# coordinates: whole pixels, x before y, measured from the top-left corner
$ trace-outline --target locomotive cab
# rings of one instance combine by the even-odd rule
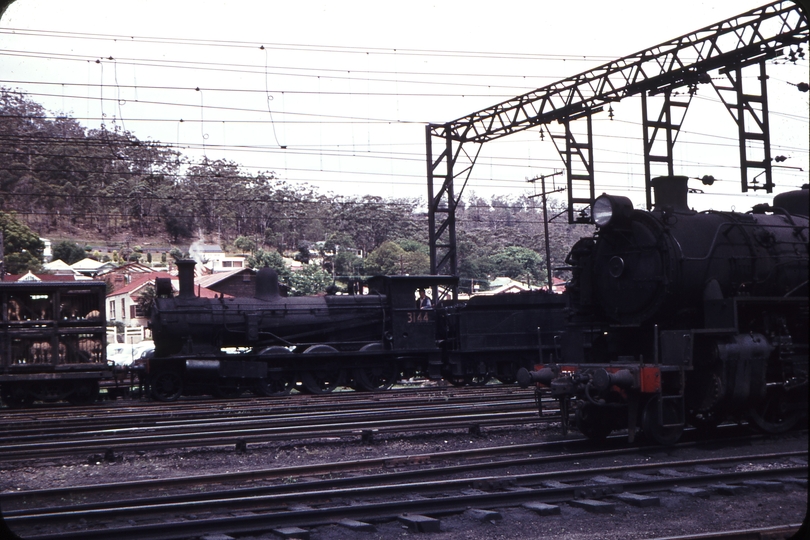
[[[440,299],[456,289],[459,278],[452,276],[375,276],[368,280],[369,290],[384,296],[389,299],[391,320],[387,322],[386,340],[389,339],[390,348],[403,357],[401,361],[407,365],[407,357],[413,355],[428,355],[429,378],[441,378],[442,358],[440,344],[444,336],[440,329],[445,316],[445,301]],[[417,300],[417,294],[420,289],[431,291],[432,298],[429,309],[421,308]]]

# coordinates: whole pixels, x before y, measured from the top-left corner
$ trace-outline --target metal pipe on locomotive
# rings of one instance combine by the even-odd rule
[[[570,305],[569,319],[555,347],[555,360],[518,373],[519,383],[525,387],[536,382],[537,392],[547,392],[560,401],[563,429],[567,431],[571,414],[579,430],[590,439],[603,439],[614,429],[628,429],[631,442],[639,429],[659,445],[676,443],[686,424],[709,430],[729,417],[744,418],[763,431],[774,433],[791,429],[807,412],[808,346],[808,188],[777,195],[771,205],[759,205],[749,212],[695,212],[687,207],[687,177],[662,177],[653,180],[656,202],[652,211],[634,209],[629,198],[604,194],[596,199],[592,209],[597,232],[577,242],[567,257],[573,275],[568,290]]]

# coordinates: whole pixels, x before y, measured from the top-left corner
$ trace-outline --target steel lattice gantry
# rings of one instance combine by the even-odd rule
[[[647,201],[650,205],[650,173],[653,163],[663,163],[672,169],[672,151],[688,102],[672,99],[671,90],[711,81],[739,126],[742,179],[742,189],[772,189],[764,76],[765,60],[782,55],[782,47],[808,41],[807,19],[795,3],[781,0],[557,82],[447,123],[426,125],[426,138],[431,270],[434,274],[457,274],[455,211],[483,143],[537,126],[558,122],[564,126],[564,135],[554,135],[549,131],[566,166],[568,189],[569,222],[577,221],[579,216],[588,215],[594,197],[593,152],[590,118],[607,104],[632,95],[642,94]],[[760,94],[754,96],[742,92],[740,70],[748,66],[760,67],[763,82]],[[569,125],[580,117],[587,119],[586,134],[574,135]],[[745,143],[758,140],[765,156],[750,157]],[[714,70],[728,77],[730,86],[716,85],[708,75]],[[761,185],[750,178],[758,169],[767,176]],[[652,96],[664,99],[658,111],[652,110]],[[654,153],[653,149],[663,146],[664,152]],[[454,187],[457,181],[463,181],[459,190]]]

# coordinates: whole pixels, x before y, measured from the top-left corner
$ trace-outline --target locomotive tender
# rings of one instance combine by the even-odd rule
[[[285,297],[280,292],[276,272],[266,267],[258,272],[254,297],[202,299],[194,294],[194,261],[179,261],[179,292],[175,297],[169,279],[158,280],[150,324],[155,344],[155,355],[136,366],[155,400],[172,401],[184,394],[207,393],[228,397],[249,390],[258,395],[284,395],[294,388],[307,393],[327,393],[344,384],[365,392],[386,389],[402,377],[424,376],[434,379],[445,378],[454,384],[483,384],[493,375],[506,382],[513,382],[518,367],[533,365],[551,352],[551,346],[540,348],[540,343],[552,343],[565,303],[564,297],[540,291],[499,297],[475,297],[464,303],[442,300],[430,309],[419,309],[414,292],[422,288],[433,290],[433,299],[457,286],[457,276],[376,276],[367,281],[368,294]]]
[[[773,205],[759,205],[749,212],[695,212],[687,207],[687,177],[663,177],[652,180],[656,202],[653,211],[634,210],[629,198],[604,194],[596,199],[592,211],[598,232],[577,242],[566,259],[572,270],[572,280],[567,289],[571,308],[565,330],[560,334],[554,360],[517,373],[521,387],[536,383],[536,392],[548,392],[559,401],[565,431],[573,413],[577,428],[588,438],[602,439],[615,429],[627,428],[631,442],[639,428],[658,444],[676,443],[687,423],[702,429],[711,429],[727,418],[745,416],[754,426],[771,433],[788,430],[807,414],[808,344],[808,188],[775,196]]]

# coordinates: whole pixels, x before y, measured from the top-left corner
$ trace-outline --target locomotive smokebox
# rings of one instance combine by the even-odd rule
[[[193,260],[177,260],[178,271],[179,289],[178,297],[183,298],[194,298],[194,270],[197,262]]]
[[[668,207],[671,211],[680,212],[690,212],[687,202],[688,184],[688,177],[684,176],[673,176],[671,177],[658,177],[651,180],[651,184],[654,190],[655,200],[654,210],[661,211]]]

